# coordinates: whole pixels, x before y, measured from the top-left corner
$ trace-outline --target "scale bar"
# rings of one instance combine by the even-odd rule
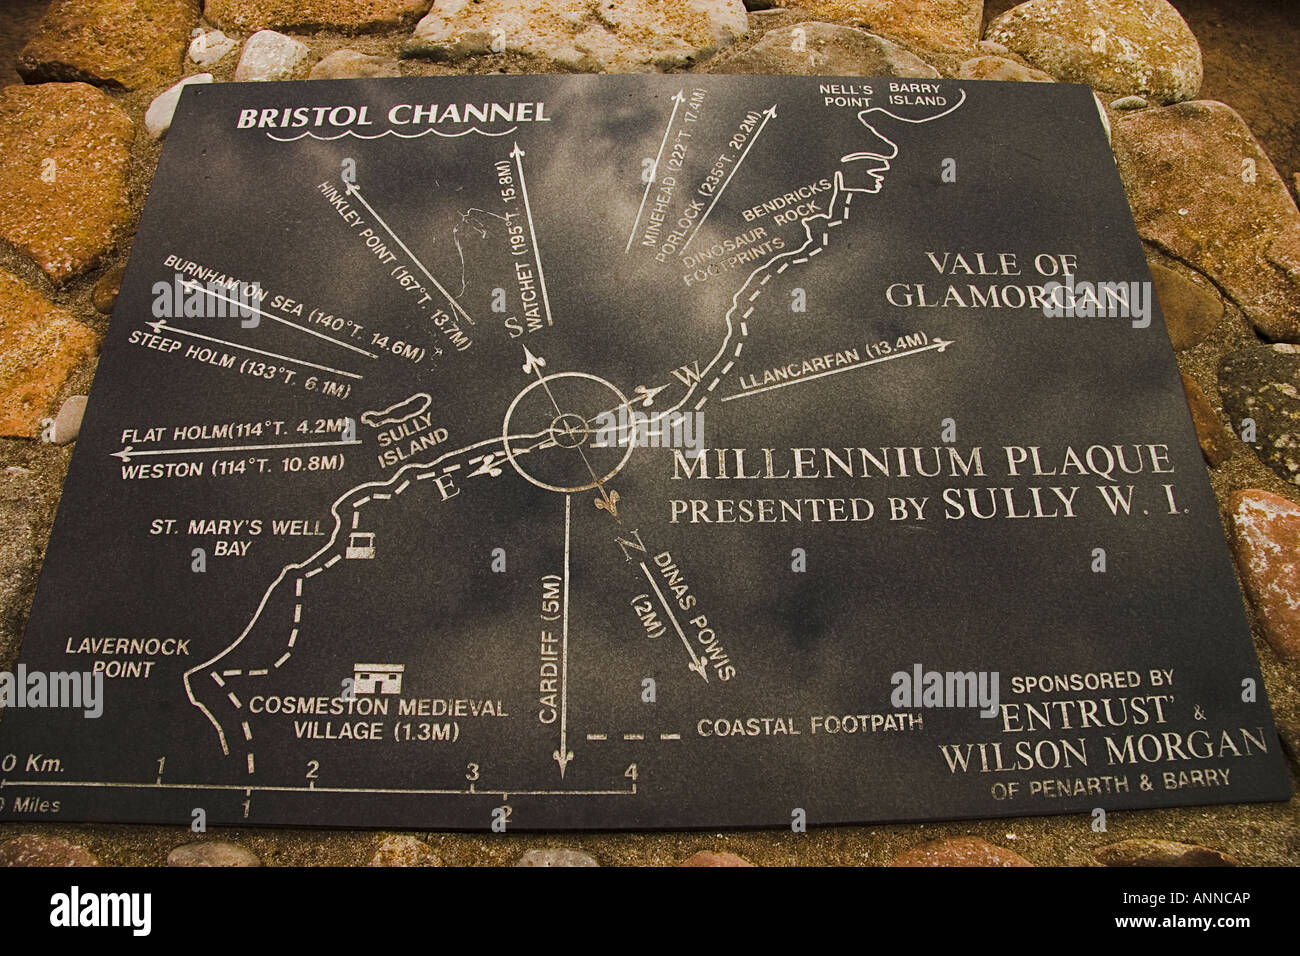
[[[492,796],[503,792],[519,796],[597,796],[636,795],[636,784],[626,790],[570,790],[566,789],[524,790],[494,788],[490,791],[467,789],[407,788],[355,788],[343,787],[222,784],[200,784],[149,782],[142,783],[124,782],[0,780],[0,789],[7,787],[42,787],[162,790],[197,790],[253,792],[361,794],[457,795]]]

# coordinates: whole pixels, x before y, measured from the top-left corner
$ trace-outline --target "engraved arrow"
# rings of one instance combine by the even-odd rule
[[[537,371],[540,377],[540,369],[546,367],[546,360],[533,354],[525,344],[525,360],[521,370],[527,375]]]
[[[166,330],[176,334],[184,335],[280,360],[292,362],[296,364],[360,380],[362,375],[284,355],[255,348],[238,343],[209,336],[187,329],[170,325],[161,320],[144,324],[160,335]]]
[[[684,645],[693,663],[687,665],[689,669],[695,671],[708,684],[708,677],[704,662],[696,653],[654,578],[644,562],[639,562],[640,566]]]
[[[774,104],[763,113],[764,118],[755,132],[748,142],[744,150],[724,182],[714,195],[713,199],[706,210],[697,223],[695,229],[687,240],[682,246],[680,252],[683,254],[698,233],[719,199],[741,166],[769,120],[776,116],[776,106]]]
[[[454,311],[472,325],[476,323],[460,304],[442,285],[396,234],[368,202],[362,194],[358,186],[344,182],[344,189],[349,195],[354,196],[385,230],[412,261],[448,302]]]
[[[625,253],[629,251],[636,234],[637,228],[649,194],[654,184],[658,182],[658,172],[663,152],[672,129],[679,108],[684,101],[683,91],[679,90],[672,98],[674,105],[664,132],[654,163],[650,178],[647,182],[644,193],[625,248]]]
[[[605,510],[617,521],[619,520],[617,510],[617,505],[620,499],[619,491],[611,489],[608,495],[602,500],[594,500],[595,507],[599,510]]]
[[[469,464],[480,463],[474,471],[467,473],[469,477],[480,476],[498,477],[504,472],[498,465],[507,459],[505,453],[489,452],[484,455],[469,459]],[[514,450],[513,454],[519,454],[527,450]]]
[[[538,283],[541,289],[544,308],[545,308],[548,326],[553,324],[539,247],[529,200],[522,161],[523,156],[526,155],[516,142],[510,155],[515,159],[520,184],[521,194],[529,227],[534,259],[538,274]]]
[[[652,406],[657,395],[668,387],[668,385],[664,385],[656,387],[650,387],[639,385],[635,387],[635,393],[634,400],[639,402],[644,407]]]
[[[124,462],[129,462],[133,458],[138,457],[168,455],[183,455],[205,453],[236,452],[289,449],[300,448],[346,446],[363,444],[359,438],[355,440],[280,444],[256,444],[252,445],[197,448],[152,449],[136,450],[129,445],[117,452],[109,454],[120,459]]]
[[[800,384],[831,375],[850,371],[931,351],[943,352],[955,342],[938,338],[933,342],[924,346],[893,352],[887,355],[846,366],[746,390],[724,397],[721,401],[725,402],[793,385]]]
[[[565,507],[562,610],[561,672],[560,740],[559,747],[552,755],[558,764],[562,779],[568,765],[574,758],[574,753],[567,748],[567,677],[568,643],[570,557],[571,495],[565,495]]]
[[[205,294],[243,309],[285,325],[300,332],[319,338],[373,359],[378,357],[376,354],[346,342],[337,339],[289,320],[235,299],[224,296],[214,291],[205,288],[197,283],[181,282],[182,287]]]

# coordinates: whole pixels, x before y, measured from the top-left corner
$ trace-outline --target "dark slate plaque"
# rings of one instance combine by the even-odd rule
[[[449,828],[764,826],[1031,814],[1286,799],[1290,790],[1239,595],[1164,326],[1092,94],[1079,86],[813,78],[535,76],[202,86],[186,90],[148,200],[66,485],[21,657],[28,672],[102,672],[104,712],[9,707],[0,725],[1,817],[129,821],[285,824]],[[1048,283],[1066,283],[1072,315],[1045,315]],[[1088,283],[1124,283],[1096,293],[1109,314],[1089,314]]]

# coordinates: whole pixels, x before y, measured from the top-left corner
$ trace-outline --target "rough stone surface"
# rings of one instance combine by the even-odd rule
[[[1291,660],[1300,659],[1300,505],[1285,498],[1262,490],[1249,489],[1234,492],[1229,498],[1228,509],[1232,527],[1233,550],[1245,589],[1256,611],[1266,638],[1279,657]]]
[[[68,374],[78,363],[93,353],[97,337],[70,314],[52,304],[39,293],[8,273],[0,271],[0,436],[34,438],[41,436],[41,420],[49,416],[52,402]]]
[[[1008,47],[1037,67],[1064,81],[1083,83],[1116,96],[1137,94],[1168,104],[1192,98],[1199,92],[1203,72],[1200,48],[1193,33],[1176,9],[1165,0],[1028,0],[990,22],[986,36]]]
[[[88,398],[84,395],[74,395],[66,399],[60,407],[54,421],[50,439],[53,444],[63,445],[73,441],[78,437]]]
[[[1157,263],[1150,263],[1150,269],[1154,287],[1174,350],[1182,350],[1195,346],[1217,326],[1224,313],[1223,302],[1216,290],[1205,281],[1198,281]]]
[[[173,867],[261,867],[261,861],[253,852],[242,846],[232,843],[212,841],[187,844],[176,847],[167,854],[167,865]]]
[[[959,837],[933,841],[907,850],[895,857],[891,865],[897,867],[1024,867],[1034,865],[1014,852],[988,843],[975,837]]]
[[[1204,392],[1196,381],[1184,374],[1182,378],[1182,383],[1204,458],[1209,465],[1217,467],[1232,457],[1233,451],[1233,439],[1226,429]]]
[[[1146,108],[1150,105],[1148,100],[1140,96],[1132,95],[1117,98],[1110,103],[1110,107],[1115,110],[1126,111]]]
[[[310,51],[305,44],[291,37],[269,30],[262,30],[249,37],[245,42],[234,76],[235,82],[250,81],[277,81],[293,79],[303,73]]]
[[[380,77],[396,77],[401,75],[397,62],[347,49],[341,49],[325,57],[312,68],[308,79],[338,79]]]
[[[1258,330],[1273,340],[1300,341],[1300,215],[1282,180],[1240,116],[1225,103],[1198,101],[1126,114],[1115,123],[1114,150],[1140,235],[1166,254],[1203,272],[1241,308]]]
[[[65,81],[85,81],[114,88],[133,89],[165,83],[179,71],[188,38],[199,12],[199,0],[53,0],[33,36],[18,56],[17,69],[28,82]]]
[[[1275,723],[1283,746],[1294,763],[1300,764],[1300,720],[1287,715],[1282,714],[1275,711]]]
[[[92,292],[92,301],[96,310],[102,314],[108,315],[112,313],[119,294],[125,271],[124,266],[116,266],[107,270],[96,283]]]
[[[221,28],[247,32],[269,28],[295,30],[329,29],[349,33],[392,28],[412,24],[429,9],[430,0],[206,0],[205,17]]]
[[[0,472],[0,667],[11,667],[17,651],[16,641],[22,623],[17,619],[25,603],[27,585],[34,577],[34,566],[40,545],[35,503],[39,498],[39,482],[30,470],[17,466],[11,466]]]
[[[911,0],[902,4],[896,0],[782,0],[780,6],[809,12],[818,17],[851,23],[878,32],[899,37],[922,46],[933,48],[973,48],[979,40],[983,17],[983,0]]]
[[[1228,854],[1202,846],[1157,839],[1133,839],[1101,847],[1094,852],[1094,858],[1104,866],[1186,866],[1195,867],[1236,866],[1238,862]]]
[[[181,93],[186,86],[193,84],[206,84],[214,82],[213,74],[202,73],[184,78],[162,93],[153,100],[145,113],[144,122],[149,135],[156,139],[162,137],[170,127]]]
[[[1047,73],[1002,57],[994,56],[982,56],[967,60],[961,63],[958,69],[958,77],[964,79],[981,80],[1035,82],[1055,82],[1054,77]]]
[[[192,38],[189,45],[188,54],[190,60],[201,66],[210,66],[220,61],[239,45],[236,39],[219,30],[207,30],[197,27],[192,33]]]
[[[855,28],[816,22],[805,22],[793,27],[771,31],[748,50],[711,65],[711,72],[750,74],[798,74],[840,76],[885,76],[931,78],[941,76],[936,69],[914,54],[889,40]]]
[[[598,862],[588,854],[575,850],[563,849],[537,849],[528,851],[514,864],[519,867],[594,867],[599,866]]]
[[[56,282],[92,267],[115,243],[131,218],[128,189],[129,147],[135,129],[127,114],[98,89],[81,83],[29,85],[0,88],[0,237],[31,257]]]
[[[1243,420],[1249,418],[1255,422],[1255,441],[1251,443],[1259,458],[1285,480],[1300,486],[1300,347],[1286,344],[1251,346],[1229,353],[1220,362],[1218,377],[1220,393],[1233,428],[1241,435]]]
[[[524,5],[510,0],[435,0],[431,10],[419,23],[404,52],[450,61],[493,52],[512,52],[547,60],[567,69],[585,71],[634,72],[687,66],[730,44],[748,29],[748,17],[741,0],[625,0],[617,4],[595,0],[542,0]]]
[[[737,855],[727,852],[699,851],[681,863],[679,867],[753,867],[752,863]]]
[[[398,834],[384,836],[370,858],[369,865],[375,867],[434,867],[440,865],[440,861],[433,849],[426,843],[414,837]]]
[[[61,838],[27,834],[0,843],[0,867],[87,867],[99,865],[97,858],[86,849]]]

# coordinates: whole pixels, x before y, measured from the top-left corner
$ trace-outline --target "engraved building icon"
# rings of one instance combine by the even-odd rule
[[[397,695],[401,693],[404,665],[396,664],[376,664],[356,663],[354,667],[354,691],[356,695],[374,694]]]
[[[350,535],[349,542],[345,550],[345,558],[350,559],[371,559],[375,558],[374,534],[365,532],[355,532]]]

